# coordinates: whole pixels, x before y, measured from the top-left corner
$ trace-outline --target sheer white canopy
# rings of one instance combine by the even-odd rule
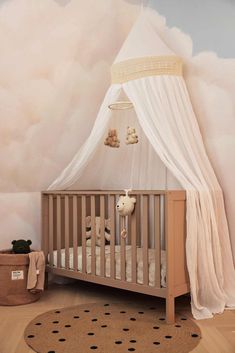
[[[226,306],[235,306],[235,274],[222,191],[206,153],[201,135],[182,74],[181,60],[168,48],[157,34],[154,25],[154,15],[142,14],[135,24],[118,55],[112,68],[112,84],[106,95],[89,138],[67,167],[51,185],[49,189],[82,188],[106,188],[129,187],[145,189],[166,187],[166,167],[169,172],[170,186],[175,187],[178,183],[187,191],[187,239],[186,244],[187,262],[190,279],[192,303],[192,311],[195,318],[199,319],[212,317],[212,313],[221,313]],[[103,145],[103,140],[109,126],[122,130],[126,123],[133,124],[141,135],[141,142],[127,151],[129,146],[114,150]],[[113,117],[108,105],[116,101],[123,91],[133,104],[137,120],[133,115]]]

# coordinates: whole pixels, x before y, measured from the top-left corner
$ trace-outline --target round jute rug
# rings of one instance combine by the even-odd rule
[[[165,313],[154,307],[131,304],[119,304],[105,303],[103,304],[87,304],[50,311],[38,316],[28,324],[25,330],[25,340],[30,347],[37,352],[42,353],[124,353],[134,352],[137,353],[153,353],[157,352],[166,353],[188,353],[199,343],[201,335],[200,329],[193,321],[185,317],[177,315],[175,324],[171,325],[167,325],[165,319]]]

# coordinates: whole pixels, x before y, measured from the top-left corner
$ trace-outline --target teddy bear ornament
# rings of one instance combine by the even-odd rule
[[[130,144],[134,144],[138,143],[138,136],[134,127],[129,127],[128,125],[127,129],[126,144],[128,145]]]
[[[128,216],[129,216],[133,213],[135,206],[136,200],[134,197],[130,197],[128,194],[128,192],[132,190],[128,189],[125,189],[125,196],[121,195],[117,203],[116,208],[118,212],[122,218],[121,223],[122,221],[122,229],[121,234],[122,238],[126,238],[127,236],[127,232]]]
[[[115,129],[109,129],[108,134],[108,135],[105,140],[104,143],[104,145],[115,148],[119,148],[120,146],[120,140],[118,138],[117,134],[117,130]]]

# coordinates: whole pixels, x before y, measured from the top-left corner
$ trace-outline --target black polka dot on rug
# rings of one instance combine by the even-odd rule
[[[119,345],[122,344],[122,341],[115,341],[115,344]]]
[[[165,311],[150,306],[131,303],[125,304],[110,304],[105,302],[100,304],[86,304],[78,306],[49,311],[36,317],[28,325],[25,330],[24,336],[25,340],[28,344],[35,352],[42,353],[54,352],[55,353],[90,353],[94,351],[98,353],[108,352],[123,353],[158,353],[189,353],[196,347],[200,340],[201,336],[200,330],[194,322],[187,317],[187,321],[183,315],[176,315],[176,320],[174,324],[168,325],[166,321]]]

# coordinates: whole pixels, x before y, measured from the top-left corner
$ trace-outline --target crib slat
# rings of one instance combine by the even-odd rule
[[[61,196],[59,195],[57,195],[56,200],[56,217],[57,223],[56,227],[57,237],[57,267],[61,268]]]
[[[78,228],[78,221],[77,204],[77,196],[73,196],[73,265],[74,271],[77,271],[78,267],[78,242],[77,238]]]
[[[136,216],[137,228],[136,232],[137,244],[138,247],[141,247],[141,195],[138,195],[137,193],[136,198],[135,210]]]
[[[104,195],[101,195],[100,198],[100,234],[101,238],[100,251],[100,272],[101,276],[105,276],[105,200]]]
[[[81,224],[82,228],[82,272],[85,273],[86,273],[86,196],[84,195],[82,195],[81,202],[81,214],[82,220]]]
[[[126,280],[126,238],[125,240],[122,236],[121,238],[121,280]],[[119,233],[125,228],[126,230],[125,219],[124,217],[120,217],[119,222],[120,226]]]
[[[160,220],[161,222],[160,215],[160,196],[158,195],[154,197],[154,231],[155,261],[155,286],[159,288],[160,288],[161,284],[161,248],[160,229]]]
[[[95,209],[95,197],[93,194],[91,197],[91,273],[94,275],[96,275],[96,228]]]
[[[69,269],[69,234],[69,196],[67,195],[65,195],[65,210],[64,208],[65,216],[65,268],[68,269]]]
[[[53,219],[53,196],[51,195],[49,195],[49,260],[50,266],[53,266],[54,262],[53,245],[54,228]]]
[[[142,219],[142,231],[143,251],[143,283],[144,285],[148,285],[149,284],[149,280],[148,276],[149,272],[148,263],[148,196],[144,195],[142,197],[143,210]]]
[[[136,221],[137,221],[136,216],[136,207],[132,215],[131,216],[131,254],[132,272],[132,282],[136,283],[137,281],[137,239],[136,234],[137,230]]]
[[[109,197],[110,221],[110,238],[111,236],[110,243],[110,275],[111,279],[115,279],[116,275],[115,262],[115,197],[114,195],[110,195]]]

